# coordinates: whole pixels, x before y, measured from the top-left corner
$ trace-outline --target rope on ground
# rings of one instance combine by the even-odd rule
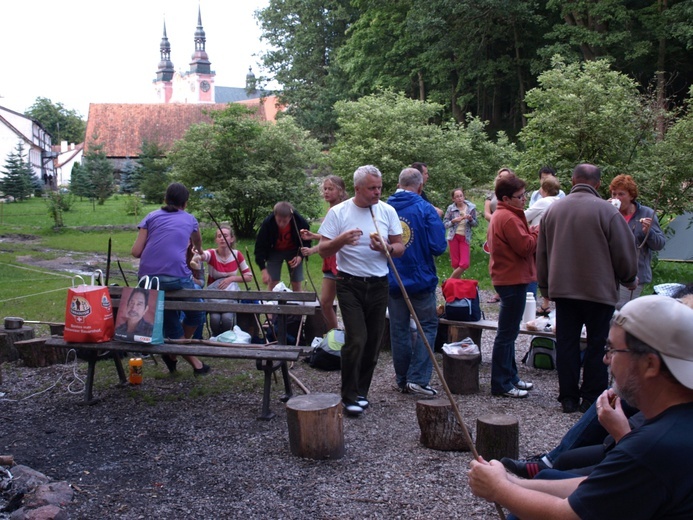
[[[70,367],[72,370],[74,379],[67,385],[67,391],[72,394],[79,394],[83,392],[85,383],[83,379],[77,374],[77,369],[78,365],[77,360],[77,354],[75,349],[71,349],[67,352],[65,365],[70,365],[70,355],[72,354],[74,358]],[[19,399],[10,399],[6,398],[0,399],[0,402],[20,402],[43,394],[56,387],[63,378],[65,374],[61,374],[53,384],[43,390],[34,393]],[[81,383],[82,388],[78,390],[73,390],[73,385],[77,382]]]

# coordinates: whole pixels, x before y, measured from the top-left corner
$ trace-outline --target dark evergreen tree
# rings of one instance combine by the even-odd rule
[[[103,144],[98,143],[98,136],[94,135],[87,151],[84,155],[82,167],[86,170],[86,176],[89,180],[92,190],[91,198],[96,199],[99,205],[103,205],[106,199],[110,197],[115,191],[114,176],[113,166],[107,158],[103,148]]]
[[[79,163],[75,163],[72,167],[70,185],[70,191],[75,195],[81,198],[83,197],[91,199],[94,197],[93,192],[93,188],[89,178],[88,178],[86,169]]]
[[[164,159],[165,155],[165,150],[158,143],[154,142],[143,141],[136,167],[134,171],[135,180],[134,182],[138,191],[144,195],[146,201],[154,203],[162,203],[167,186],[170,182],[169,175],[169,168]]]
[[[34,191],[34,181],[39,182],[30,164],[24,158],[24,144],[20,141],[17,145],[14,152],[9,154],[2,172],[4,175],[0,181],[0,188],[6,196],[11,196],[18,200],[26,200]]]
[[[135,193],[138,189],[138,185],[137,164],[128,157],[120,173],[120,193],[129,194]]]

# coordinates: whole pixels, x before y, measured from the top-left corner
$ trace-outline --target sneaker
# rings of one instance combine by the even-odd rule
[[[403,386],[396,385],[392,388],[395,390],[401,393],[405,394],[409,393],[405,383],[405,385]]]
[[[569,398],[565,398],[561,401],[562,409],[563,413],[574,413],[578,411],[578,403],[576,399]]]
[[[202,367],[198,369],[197,368],[193,370],[195,376],[207,375],[211,370],[210,366],[203,363]]]
[[[357,417],[363,414],[364,408],[357,404],[345,401],[342,401],[345,413],[349,416]]]
[[[540,471],[546,469],[550,469],[548,465],[543,462],[541,458],[533,457],[530,459],[520,460],[516,460],[505,457],[503,457],[500,461],[508,471],[520,477],[527,479],[532,479]]]
[[[528,396],[528,392],[515,387],[512,388],[512,389],[506,392],[499,394],[493,394],[504,397],[517,398],[524,398]]]
[[[534,384],[530,382],[526,382],[521,380],[514,384],[514,385],[517,389],[529,391],[530,390],[534,387]]]
[[[161,357],[167,367],[169,371],[169,373],[173,373],[176,372],[177,368],[177,359],[173,359],[170,355],[164,353]]]
[[[407,383],[406,387],[409,392],[429,396],[433,396],[437,395],[437,391],[433,389],[430,385],[421,385],[414,383]]]
[[[356,402],[357,405],[364,409],[364,410],[368,408],[370,404],[366,397],[360,396],[358,396]]]

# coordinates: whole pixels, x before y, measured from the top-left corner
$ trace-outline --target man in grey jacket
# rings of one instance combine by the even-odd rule
[[[557,368],[559,381],[559,400],[565,413],[587,410],[594,400],[607,388],[608,376],[606,365],[602,362],[603,350],[609,330],[609,323],[619,296],[619,283],[629,288],[637,287],[637,252],[634,237],[627,224],[616,208],[601,198],[598,192],[601,180],[601,172],[596,166],[584,163],[575,167],[572,176],[573,188],[567,197],[554,203],[545,213],[540,228],[537,250],[537,265],[538,285],[543,297],[556,301]],[[587,348],[584,354],[582,383],[580,386],[580,369],[581,365],[580,336],[584,324],[587,332]]]

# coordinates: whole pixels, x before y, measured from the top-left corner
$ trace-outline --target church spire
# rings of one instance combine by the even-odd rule
[[[190,72],[200,74],[211,74],[211,63],[205,50],[206,38],[205,32],[202,25],[201,16],[201,9],[198,4],[198,21],[194,39],[195,43],[195,51],[192,56],[192,60],[190,64]]]
[[[171,47],[167,36],[165,19],[164,19],[163,36],[160,45],[160,60],[158,68],[156,81],[171,81],[175,72],[173,64],[170,59]]]

